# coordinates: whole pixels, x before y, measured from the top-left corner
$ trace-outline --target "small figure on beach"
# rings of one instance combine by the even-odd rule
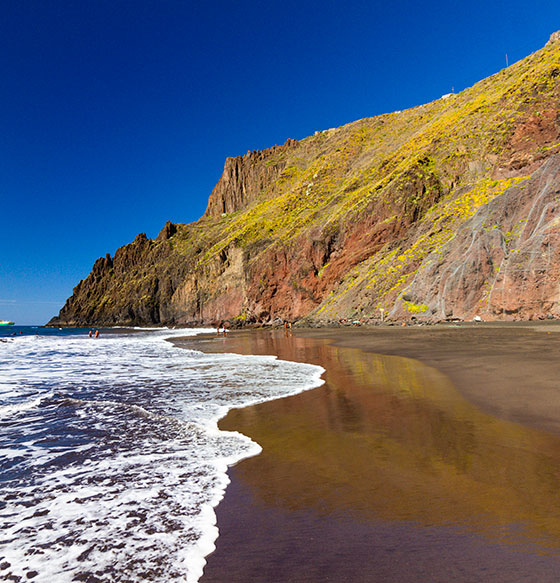
[[[99,330],[96,330],[95,334],[95,338],[99,338],[100,335]]]
[[[290,321],[284,320],[285,335],[288,336],[292,334],[292,322]]]
[[[221,331],[223,336],[227,336],[227,332],[224,321],[222,321],[218,324],[217,329],[217,336],[219,336]]]
[[[90,329],[88,335],[91,339],[93,336],[93,331],[94,330]]]

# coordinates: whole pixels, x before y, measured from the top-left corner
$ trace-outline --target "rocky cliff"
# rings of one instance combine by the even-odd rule
[[[233,323],[266,322],[283,319],[325,322],[344,318],[365,320],[470,318],[499,319],[560,317],[560,216],[560,37],[555,33],[543,49],[466,90],[411,109],[368,118],[297,141],[226,160],[223,175],[210,196],[207,211],[199,221],[188,225],[168,223],[154,241],[140,234],[133,242],[96,262],[90,275],[80,282],[52,325],[194,324],[227,319]]]

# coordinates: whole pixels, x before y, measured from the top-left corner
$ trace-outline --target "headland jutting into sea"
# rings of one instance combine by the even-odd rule
[[[226,325],[233,333],[181,342],[182,347],[210,352],[273,354],[289,361],[318,364],[326,370],[324,386],[302,394],[229,412],[219,427],[248,435],[263,447],[263,453],[229,469],[232,482],[218,511],[219,535],[216,552],[210,555],[202,582],[374,581],[411,582],[534,581],[556,583],[560,565],[559,461],[560,403],[557,390],[560,304],[560,34],[556,32],[542,49],[465,90],[410,109],[364,119],[264,150],[228,159],[202,218],[188,225],[168,222],[153,241],[141,232],[133,242],[99,259],[50,324],[54,326]]]
[[[78,284],[52,325],[144,326],[149,325],[211,325],[227,319],[230,327],[293,321],[323,326],[344,319],[366,323],[381,321],[419,321],[472,320],[476,315],[486,321],[560,318],[560,301],[557,282],[560,276],[560,201],[560,34],[555,33],[542,49],[465,90],[410,109],[367,118],[296,141],[226,160],[224,172],[210,196],[205,216],[190,225],[168,222],[154,240],[141,233],[133,242],[97,260],[89,276]]]

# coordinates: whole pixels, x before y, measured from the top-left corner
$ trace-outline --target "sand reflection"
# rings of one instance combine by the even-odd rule
[[[560,437],[492,417],[469,403],[456,391],[446,376],[420,362],[399,357],[368,354],[354,349],[334,347],[323,341],[265,333],[228,339],[229,351],[257,354],[278,354],[280,358],[320,364],[327,369],[325,386],[302,395],[231,412],[221,423],[221,428],[242,431],[264,446],[263,455],[241,462],[235,474],[247,484],[261,503],[290,510],[312,509],[324,515],[411,522],[420,525],[465,527],[499,540],[535,545],[535,550],[556,552],[560,539]]]

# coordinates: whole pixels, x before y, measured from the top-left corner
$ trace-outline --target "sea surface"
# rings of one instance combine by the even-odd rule
[[[88,337],[88,329],[58,329],[34,327],[0,327],[0,580],[46,582],[196,582],[201,577],[206,555],[213,551],[218,532],[214,511],[228,484],[227,466],[260,452],[260,446],[239,433],[219,431],[216,423],[228,410],[301,392],[321,384],[322,367],[278,360],[272,356],[243,356],[232,354],[208,354],[176,347],[165,339],[198,334],[204,330],[102,331],[98,339]]]

